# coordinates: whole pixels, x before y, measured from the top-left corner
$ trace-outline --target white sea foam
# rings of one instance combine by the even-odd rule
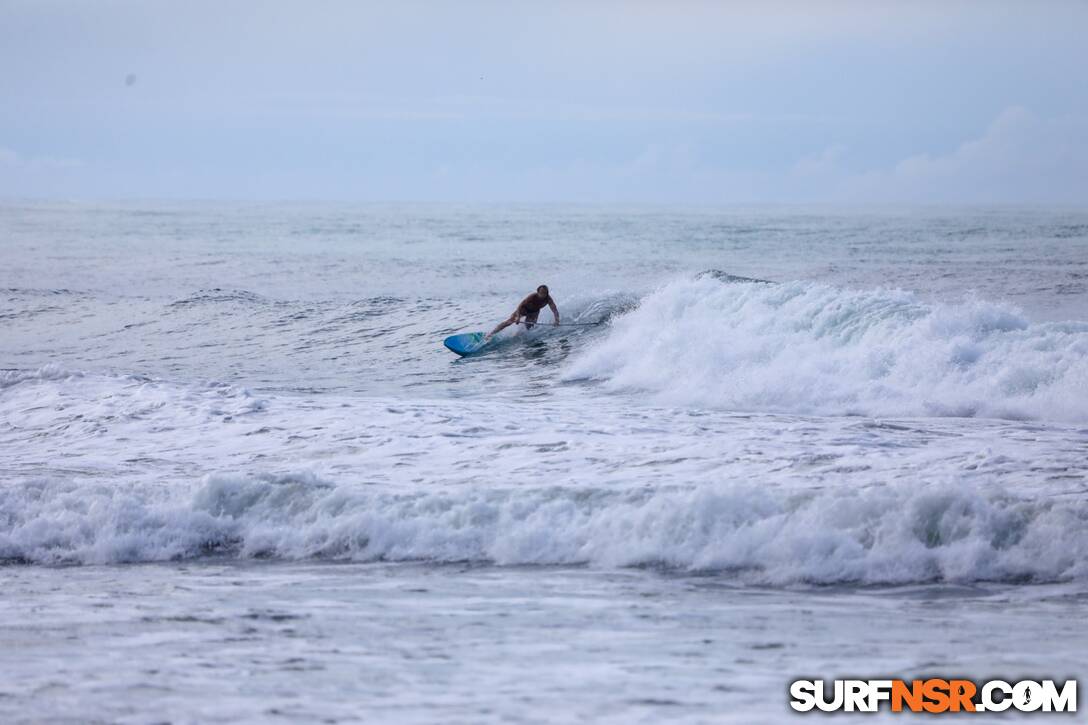
[[[1067,421],[1088,421],[1088,322],[1032,323],[1010,306],[969,299],[956,303],[923,302],[913,293],[883,289],[849,290],[821,284],[797,282],[778,285],[723,284],[712,278],[675,281],[648,295],[637,309],[617,319],[608,335],[568,366],[566,379],[597,379],[613,390],[645,390],[668,403],[708,405],[737,410],[830,415],[954,416]]]
[[[1056,499],[1033,502],[950,483],[921,486],[902,485],[856,492],[774,493],[760,488],[727,486],[695,490],[627,491],[552,489],[492,489],[399,495],[338,486],[307,473],[274,477],[208,476],[194,492],[181,498],[147,487],[88,486],[43,479],[0,489],[4,525],[0,531],[0,557],[42,563],[99,563],[190,558],[217,552],[245,557],[492,562],[501,565],[589,564],[596,566],[655,566],[728,572],[749,583],[901,583],[943,581],[1050,581],[1088,578],[1088,519],[1082,506]]]
[[[68,370],[54,363],[50,363],[33,370],[6,370],[0,371],[0,390],[26,382],[53,380],[64,380],[82,377],[83,372]]]
[[[24,374],[0,393],[0,453],[9,466],[0,485],[0,558],[50,564],[185,559],[213,554],[252,557],[493,562],[499,564],[659,565],[687,570],[723,570],[757,583],[1015,580],[1046,581],[1085,577],[1088,522],[1074,484],[1084,475],[1083,430],[1068,426],[999,421],[903,421],[727,415],[696,410],[631,407],[630,402],[599,397],[591,411],[567,404],[530,401],[416,401],[325,395],[318,404],[292,396],[254,396],[243,388],[215,383],[184,385],[138,377],[49,371]]]

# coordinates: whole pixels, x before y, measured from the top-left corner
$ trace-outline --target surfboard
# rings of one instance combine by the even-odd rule
[[[485,339],[485,333],[481,332],[454,335],[446,338],[442,343],[451,351],[461,356],[465,356],[478,352],[486,346],[488,342]]]

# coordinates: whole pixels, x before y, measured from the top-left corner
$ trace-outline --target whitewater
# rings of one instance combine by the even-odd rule
[[[0,715],[4,720],[209,721],[266,721],[270,718],[397,721],[750,721],[786,719],[788,681],[813,676],[1077,677],[1087,639],[1081,627],[1088,588],[1088,212],[1033,208],[851,209],[169,203],[8,203],[0,206],[0,618]],[[549,284],[568,327],[509,331],[487,353],[459,360],[440,346],[446,334],[490,329],[539,283]]]

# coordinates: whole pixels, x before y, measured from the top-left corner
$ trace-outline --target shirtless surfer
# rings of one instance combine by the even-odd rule
[[[527,296],[519,305],[512,315],[501,323],[486,336],[487,340],[511,324],[520,324],[524,318],[524,323],[527,329],[532,328],[537,322],[537,318],[541,310],[546,306],[550,308],[554,318],[553,324],[557,326],[560,324],[559,312],[555,303],[551,297],[547,285],[540,285],[535,292]]]

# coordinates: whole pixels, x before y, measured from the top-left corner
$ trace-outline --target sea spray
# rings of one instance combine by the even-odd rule
[[[908,291],[878,289],[853,290],[802,281],[783,284],[724,283],[704,277],[672,281],[644,298],[638,308],[616,319],[610,332],[570,362],[564,373],[566,380],[590,379],[603,382],[609,390],[644,391],[659,403],[718,407],[732,410],[827,415],[928,416],[985,417],[1076,422],[1088,420],[1088,322],[1032,323],[1011,306],[971,299],[954,302],[929,302]]]
[[[599,567],[658,566],[677,570],[717,572],[749,584],[890,584],[991,581],[1046,582],[1088,578],[1088,515],[1078,501],[1055,499],[1033,501],[955,481],[888,485],[856,492],[837,490],[786,493],[749,485],[723,485],[693,489],[607,491],[602,489],[510,488],[407,494],[382,493],[333,483],[303,472],[277,476],[208,476],[191,494],[166,496],[150,487],[79,486],[65,481],[36,480],[0,489],[4,525],[0,534],[0,558],[42,564],[92,564],[198,558],[212,554],[249,558],[469,562],[503,565],[589,565]]]

